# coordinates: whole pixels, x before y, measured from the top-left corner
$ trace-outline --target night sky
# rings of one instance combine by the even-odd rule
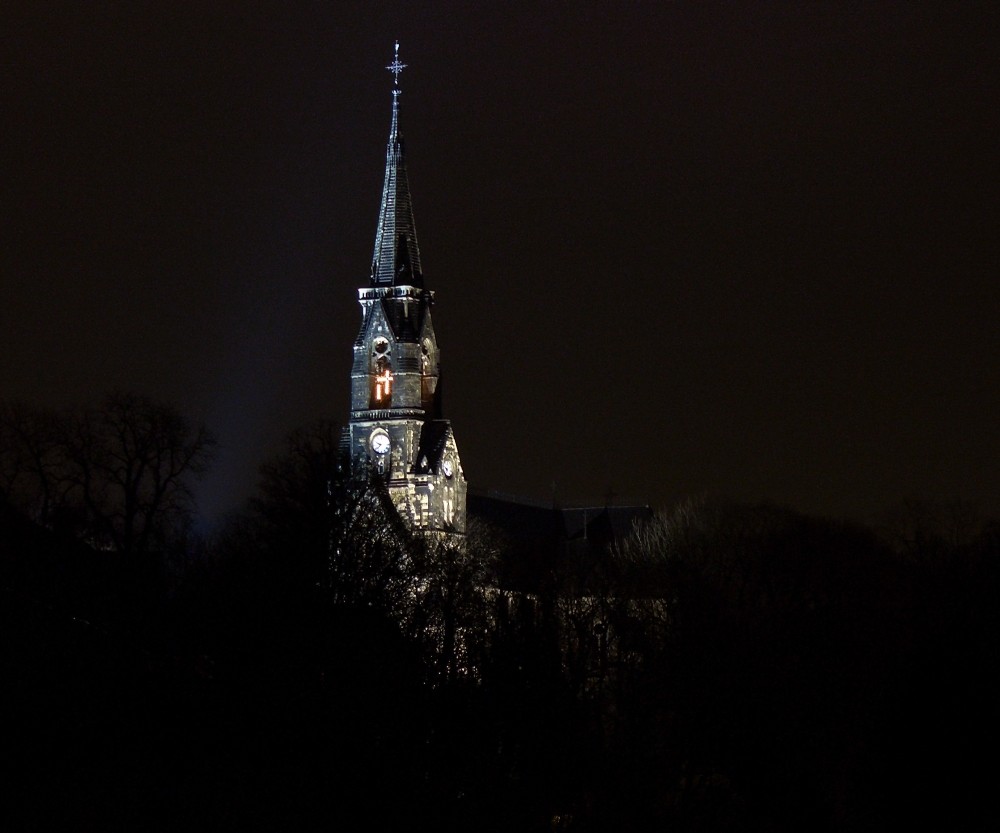
[[[223,447],[200,496],[209,519],[237,505],[253,489],[257,467],[291,429],[321,417],[347,418],[351,344],[360,325],[356,289],[367,282],[378,213],[391,104],[392,41],[401,41],[401,117],[425,278],[437,295],[435,325],[442,349],[445,399],[470,485],[546,499],[603,501],[607,491],[660,506],[703,493],[784,503],[809,512],[867,517],[907,498],[977,501],[987,513],[1000,514],[1000,342],[997,18],[991,4],[742,2],[707,3],[35,2],[15,2],[0,12],[0,194],[0,396],[46,405],[79,405],[112,388],[136,390],[173,403],[214,429]]]

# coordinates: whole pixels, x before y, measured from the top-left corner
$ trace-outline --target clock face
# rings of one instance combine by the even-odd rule
[[[391,444],[388,435],[381,431],[374,434],[371,438],[371,447],[374,452],[378,454],[384,454],[388,452]]]
[[[454,472],[452,464],[450,460],[444,460],[442,463],[442,471],[446,477],[451,478]]]

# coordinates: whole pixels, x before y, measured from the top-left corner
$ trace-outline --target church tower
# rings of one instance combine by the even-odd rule
[[[440,378],[440,353],[431,318],[434,293],[425,288],[404,157],[404,145],[399,126],[399,75],[403,68],[396,43],[394,60],[387,68],[394,76],[391,123],[387,150],[384,183],[369,284],[358,290],[362,322],[353,350],[351,410],[344,438],[355,472],[369,465],[387,481],[390,495],[401,516],[419,530],[464,534],[466,514],[466,482],[450,422],[442,418]]]

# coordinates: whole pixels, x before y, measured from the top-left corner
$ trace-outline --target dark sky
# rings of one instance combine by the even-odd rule
[[[817,513],[867,515],[909,497],[976,500],[987,512],[1000,513],[1000,388],[997,22],[991,4],[738,2],[270,3],[134,2],[8,3],[0,14],[2,224],[0,228],[0,396],[56,405],[84,402],[111,388],[135,389],[175,403],[216,430],[224,449],[201,495],[209,517],[235,505],[252,488],[258,463],[292,428],[323,416],[346,418],[351,347],[359,322],[355,288],[366,283],[376,225],[390,112],[392,42],[401,40],[402,122],[425,276],[437,295],[435,322],[443,353],[446,401],[470,484],[543,498],[601,499],[608,489],[660,505],[706,492],[748,500],[768,499]]]

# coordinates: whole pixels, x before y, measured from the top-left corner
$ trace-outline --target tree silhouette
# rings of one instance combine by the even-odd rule
[[[474,519],[469,523],[465,537],[433,534],[415,536],[412,545],[411,604],[404,625],[408,633],[422,644],[434,680],[439,683],[478,679],[488,646],[490,632],[493,626],[493,601],[498,591],[497,576],[500,553],[498,538],[488,526]]]
[[[171,537],[183,531],[193,509],[191,481],[207,471],[216,444],[213,435],[202,425],[193,426],[173,407],[134,393],[118,392],[107,395],[99,405],[74,411],[56,412],[9,403],[0,410],[0,432],[3,450],[0,465],[2,484],[14,504],[45,526],[64,525],[96,548],[111,550],[129,558],[164,548]]]
[[[397,615],[407,606],[406,593],[412,566],[409,532],[394,510],[383,479],[370,469],[353,472],[339,449],[341,427],[332,420],[322,420],[291,432],[282,453],[263,465],[257,495],[251,501],[252,514],[258,526],[259,542],[277,569],[285,573],[287,580],[322,588],[334,605],[375,607]]]
[[[56,412],[32,407],[20,402],[2,402],[0,406],[0,493],[11,503],[44,526],[50,526],[58,510],[66,505],[66,492],[72,485],[67,475],[65,463],[65,425]]]

